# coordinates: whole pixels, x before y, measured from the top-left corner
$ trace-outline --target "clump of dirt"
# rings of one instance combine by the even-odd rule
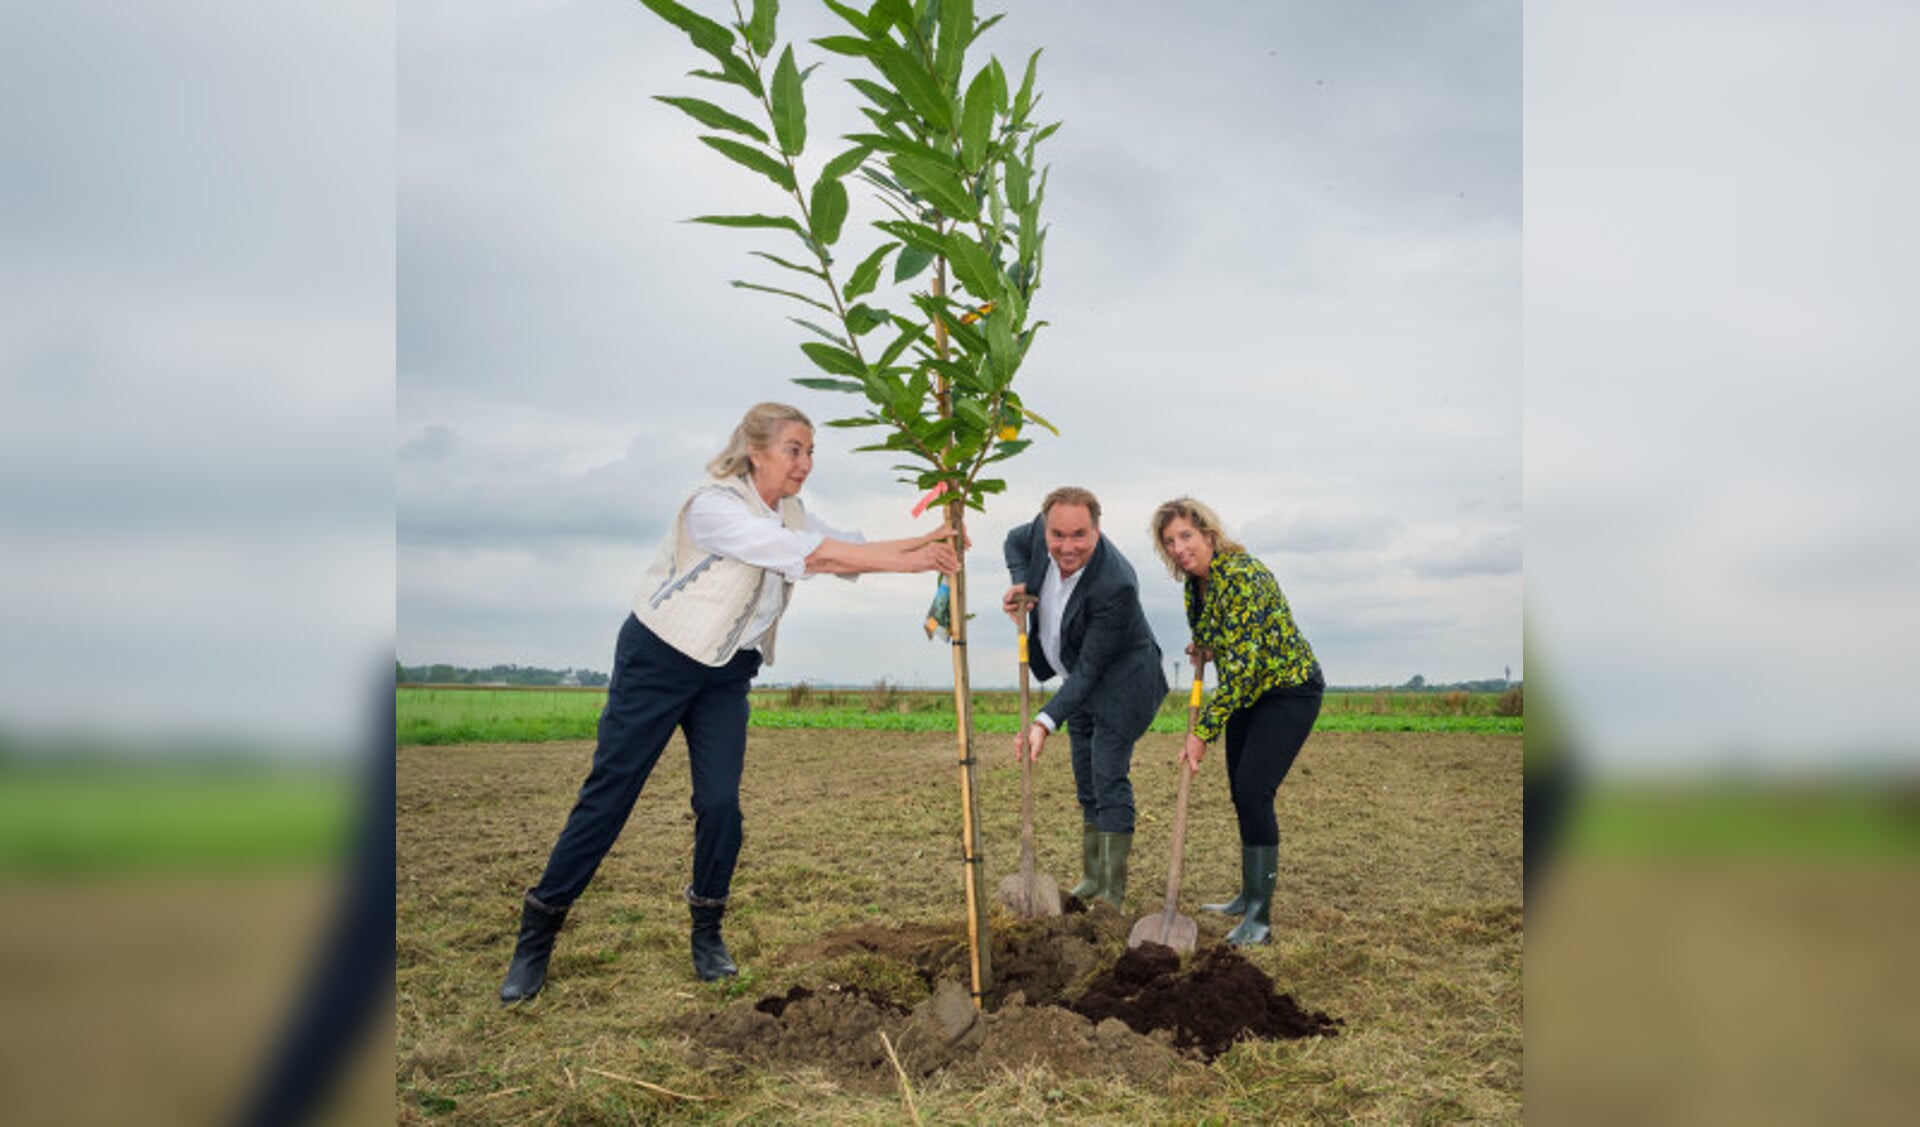
[[[993,1012],[976,1013],[967,987],[950,978],[911,1011],[864,991],[796,987],[783,997],[736,1001],[724,1009],[683,1018],[676,1027],[701,1046],[724,1051],[744,1063],[787,1070],[818,1069],[849,1090],[869,1094],[894,1092],[899,1070],[915,1081],[937,1074],[965,1081],[987,1079],[1009,1069],[1043,1066],[1060,1076],[1113,1078],[1136,1085],[1163,1086],[1173,1075],[1198,1068],[1173,1048],[1167,1035],[1142,1036],[1116,1020],[1096,1022],[1059,1006],[1032,1006],[1017,994]]]
[[[990,1010],[1018,993],[1031,1004],[1060,1004],[1073,995],[1124,946],[1131,922],[1103,901],[1090,910],[1071,911],[1059,917],[998,923],[990,935],[993,983],[984,1000]],[[895,964],[930,989],[937,981],[949,978],[971,981],[970,951],[964,931],[948,926],[912,924],[891,928],[869,923],[835,933],[787,953],[781,962],[795,967],[861,959]]]
[[[735,1002],[721,1010],[687,1015],[676,1026],[697,1043],[762,1067],[821,1070],[850,1090],[878,1094],[894,1090],[898,1074],[886,1048],[891,1043],[899,1069],[915,1080],[937,1074],[970,1080],[1039,1064],[1062,1076],[1115,1078],[1139,1085],[1160,1085],[1227,1050],[1236,1040],[1335,1035],[1341,1022],[1276,992],[1271,978],[1228,948],[1205,948],[1183,974],[1178,953],[1152,943],[1127,951],[1128,920],[1104,904],[1056,918],[1005,923],[995,928],[992,954],[995,984],[981,1013],[972,1005],[967,944],[962,930],[950,927],[861,925],[788,952],[786,964],[855,966],[873,982],[924,987],[926,994],[903,1000],[894,988],[845,983],[794,986],[784,994]]]
[[[1110,968],[1094,979],[1072,1008],[1092,1020],[1119,1019],[1135,1032],[1172,1031],[1174,1046],[1195,1051],[1209,1060],[1227,1051],[1235,1041],[1243,1039],[1283,1039],[1337,1035],[1342,1022],[1322,1012],[1304,1010],[1291,995],[1278,993],[1270,976],[1228,947],[1212,947],[1202,950],[1183,974],[1178,953],[1160,944],[1146,943],[1125,952]]]

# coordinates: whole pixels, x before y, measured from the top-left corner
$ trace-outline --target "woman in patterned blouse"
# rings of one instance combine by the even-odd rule
[[[1193,640],[1187,651],[1197,660],[1215,662],[1219,689],[1202,711],[1181,755],[1195,772],[1209,744],[1224,734],[1226,763],[1242,846],[1242,882],[1239,896],[1226,903],[1202,905],[1206,910],[1244,917],[1226,938],[1235,946],[1269,942],[1271,903],[1277,877],[1279,830],[1274,810],[1275,795],[1311,731],[1320,709],[1325,682],[1314,654],[1294,622],[1286,600],[1271,571],[1225,533],[1217,515],[1203,503],[1184,496],[1159,506],[1151,524],[1156,550],[1175,578],[1184,581],[1186,610]]]

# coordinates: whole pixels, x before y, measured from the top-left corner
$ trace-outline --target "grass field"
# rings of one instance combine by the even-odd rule
[[[1508,734],[1316,732],[1279,797],[1284,856],[1275,913],[1276,943],[1250,955],[1285,992],[1346,1022],[1338,1038],[1246,1043],[1174,1083],[1150,1087],[1026,1067],[965,1084],[936,1075],[890,1095],[858,1094],[817,1071],[741,1068],[676,1031],[685,1015],[837,981],[923,997],[926,987],[865,955],[816,956],[822,939],[863,925],[956,926],[964,915],[957,851],[958,800],[951,738],[941,733],[784,730],[753,735],[743,793],[748,833],[726,934],[746,973],[729,985],[700,985],[687,969],[685,908],[677,899],[691,851],[685,754],[675,738],[622,836],[563,931],[548,988],[534,1004],[505,1009],[493,997],[511,950],[520,891],[535,879],[592,751],[582,741],[402,748],[397,769],[397,1092],[402,1122],[1000,1123],[1015,1122],[1518,1123],[1521,1111],[1520,737]],[[1237,883],[1238,839],[1218,762],[1210,760],[1194,784],[1182,905],[1200,921],[1202,945],[1217,943],[1232,921],[1193,910]],[[1128,916],[1150,911],[1164,891],[1178,735],[1153,734],[1136,751],[1134,778],[1140,815]],[[1015,867],[1019,781],[1009,757],[989,757],[979,771],[989,888]],[[1079,830],[1062,759],[1039,771],[1039,868],[1067,882],[1077,875]]]
[[[598,690],[401,686],[397,691],[397,736],[402,746],[592,739],[605,694]],[[820,690],[798,687],[754,690],[751,725],[757,728],[799,728],[933,732],[953,730],[953,703],[951,693],[880,686],[858,690]],[[1430,694],[1336,693],[1327,695],[1317,729],[1325,731],[1521,733],[1523,717],[1498,715],[1496,694]],[[975,692],[972,703],[977,731],[1012,735],[1019,723],[1018,694],[1002,690]],[[1185,692],[1170,694],[1154,723],[1153,732],[1176,733],[1185,730]],[[1048,698],[1046,693],[1035,693],[1035,708]]]
[[[1616,782],[1590,788],[1572,812],[1567,829],[1566,851],[1587,858],[1634,860],[1789,860],[1803,863],[1920,862],[1920,787],[1829,781],[1784,785],[1753,782],[1699,781],[1660,784]]]
[[[0,770],[0,872],[61,874],[155,870],[225,870],[264,866],[332,864],[337,860],[354,812],[353,780],[337,773],[170,766],[165,764],[128,767],[11,767]]]

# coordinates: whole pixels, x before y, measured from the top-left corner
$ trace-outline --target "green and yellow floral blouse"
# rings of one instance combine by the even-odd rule
[[[1311,648],[1292,618],[1288,604],[1271,570],[1249,554],[1236,552],[1214,557],[1204,597],[1191,576],[1185,584],[1185,606],[1195,645],[1212,650],[1219,687],[1197,718],[1196,733],[1204,742],[1213,743],[1224,730],[1227,718],[1275,688],[1301,686],[1319,679],[1319,666]]]

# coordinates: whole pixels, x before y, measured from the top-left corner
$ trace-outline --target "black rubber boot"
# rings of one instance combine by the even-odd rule
[[[1129,858],[1133,837],[1132,832],[1120,833],[1100,833],[1102,886],[1097,895],[1119,909],[1124,910],[1124,900],[1128,880]]]
[[[536,899],[530,890],[524,897],[521,925],[514,954],[499,993],[501,1003],[511,1003],[532,998],[538,994],[544,984],[549,960],[557,935],[567,915],[567,909],[553,909]]]
[[[1277,878],[1278,845],[1246,847],[1251,880],[1245,918],[1226,936],[1226,942],[1233,946],[1245,946],[1268,943],[1271,936],[1271,904]]]
[[[1083,823],[1083,879],[1069,891],[1070,895],[1085,901],[1090,900],[1101,891],[1102,884],[1101,869],[1100,833],[1094,823]]]
[[[695,896],[689,888],[685,894],[691,913],[691,954],[696,975],[703,981],[711,982],[738,974],[738,968],[727,949],[721,935],[721,922],[726,910],[727,899],[708,899]]]
[[[1201,910],[1210,912],[1233,916],[1245,915],[1253,882],[1253,849],[1242,845],[1241,883],[1239,892],[1235,898],[1227,902],[1201,904]]]

